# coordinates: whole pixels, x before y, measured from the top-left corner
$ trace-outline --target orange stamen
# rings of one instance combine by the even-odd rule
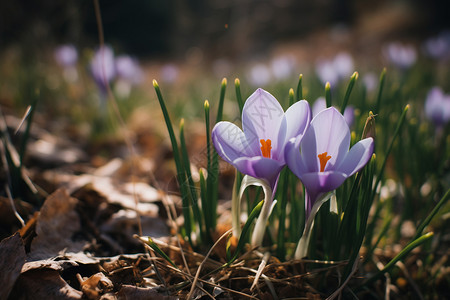
[[[318,155],[319,160],[320,164],[320,172],[323,172],[327,163],[330,158],[331,160],[331,156],[327,156],[327,152],[325,152],[323,153]]]
[[[267,158],[271,158],[271,148],[272,150],[271,144],[271,140],[269,139],[265,140],[263,139],[260,140],[261,146],[261,148],[262,156]]]

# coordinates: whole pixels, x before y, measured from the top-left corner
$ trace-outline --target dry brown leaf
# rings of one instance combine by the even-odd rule
[[[58,271],[47,269],[39,269],[37,270],[32,270],[21,274],[16,283],[13,290],[10,295],[10,299],[20,300],[25,299],[68,300],[82,299],[82,293],[73,288],[65,281],[61,277]]]
[[[81,289],[84,295],[89,299],[98,299],[101,295],[106,293],[112,291],[114,286],[110,279],[106,277],[103,273],[100,272],[93,275],[87,279],[80,282]]]
[[[25,249],[20,235],[17,233],[12,236],[1,241],[0,246],[0,287],[0,299],[6,299],[13,288],[17,278],[19,277],[21,270],[26,258]]]
[[[32,241],[31,248],[29,255],[29,260],[36,260],[45,259],[56,256],[62,251],[73,252],[78,252],[82,250],[85,244],[84,242],[74,242],[71,237],[80,230],[80,223],[78,214],[75,209],[78,200],[69,196],[65,189],[59,189],[49,196],[45,201],[37,218],[36,230],[37,237]]]

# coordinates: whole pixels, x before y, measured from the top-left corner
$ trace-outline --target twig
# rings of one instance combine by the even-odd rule
[[[419,299],[422,300],[424,299],[423,295],[421,293],[419,288],[410,275],[405,265],[400,261],[399,261],[395,264],[398,266],[405,276],[405,277],[412,287]]]
[[[335,298],[339,295],[340,295],[342,291],[346,286],[355,273],[356,273],[358,264],[359,264],[359,260],[355,260],[355,261],[352,267],[352,270],[349,275],[341,286],[331,295],[327,298],[327,300],[331,300]]]
[[[23,228],[24,226],[25,228],[25,223],[23,219],[17,211],[15,207],[14,201],[12,197],[11,192],[8,185],[6,183],[5,186],[5,190],[7,194],[8,198],[10,201],[11,206],[13,210],[14,214],[21,224]]]
[[[253,291],[262,273],[262,272],[267,264],[267,263],[270,258],[270,252],[266,252],[264,255],[262,260],[260,264],[256,273],[255,278],[251,287],[250,286],[250,291]]]
[[[213,249],[218,245],[221,240],[228,236],[231,231],[232,233],[232,229],[231,229],[227,231],[213,244],[213,245],[210,249],[202,262],[198,268],[192,284],[192,286],[187,298],[190,299],[192,295],[196,285],[199,278],[200,272],[203,266],[212,252]]]

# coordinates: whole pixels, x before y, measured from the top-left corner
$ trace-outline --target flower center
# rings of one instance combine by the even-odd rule
[[[260,140],[261,146],[261,148],[262,156],[267,158],[271,158],[271,148],[272,150],[271,144],[271,140],[269,139],[265,140],[263,139]]]
[[[323,153],[318,155],[319,160],[320,164],[320,172],[323,172],[327,163],[330,158],[331,160],[331,156],[327,156],[327,152],[325,152]]]

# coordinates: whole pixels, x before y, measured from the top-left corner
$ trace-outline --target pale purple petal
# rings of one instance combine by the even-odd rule
[[[351,127],[354,121],[354,110],[353,106],[347,106],[345,110],[343,115],[346,122],[349,127]]]
[[[324,172],[319,172],[307,173],[303,174],[300,178],[302,182],[307,190],[311,198],[312,202],[314,202],[319,194],[324,193],[335,190],[337,188],[349,177],[345,174],[337,171],[326,171]]]
[[[319,164],[317,154],[317,141],[315,129],[311,123],[309,127],[306,131],[304,135],[301,139],[300,143],[297,147],[297,152],[299,156],[297,163],[297,167],[301,173],[318,172],[319,170]]]
[[[258,149],[255,149],[250,146],[244,134],[240,128],[234,124],[229,122],[219,122],[213,128],[211,137],[216,150],[221,157],[228,162],[231,163],[238,158],[244,156],[253,156],[258,155],[257,153]]]
[[[333,106],[322,111],[313,119],[309,128],[306,133],[301,144],[302,150],[306,155],[304,148],[310,148],[314,150],[314,156],[326,152],[331,157],[326,166],[325,170],[332,169],[333,166],[338,165],[348,151],[350,143],[350,131],[344,118]],[[309,136],[307,132],[311,130],[314,132],[315,137]],[[314,141],[315,138],[316,145],[315,149],[310,143]],[[314,158],[319,166],[319,161],[317,156]],[[312,159],[311,153],[308,153],[308,159]]]
[[[306,100],[302,100],[295,103],[289,107],[285,114],[286,124],[285,139],[284,144],[290,139],[299,135],[303,135],[309,126],[311,119],[311,110],[307,101]],[[283,137],[279,137],[279,141],[281,141]]]
[[[340,164],[336,169],[336,170],[345,174],[349,177],[356,173],[364,166],[365,166],[370,159],[373,153],[374,143],[372,138],[367,138],[360,141],[355,144],[346,155]]]
[[[279,147],[283,147],[284,140],[280,143],[278,140],[280,127],[284,118],[284,113],[283,109],[277,100],[269,93],[259,88],[248,98],[243,107],[242,122],[243,130],[249,144],[258,143],[261,138],[265,140],[270,139],[272,146],[272,153],[279,153]]]
[[[303,137],[299,135],[297,138],[293,138],[286,143],[285,150],[285,161],[290,170],[298,177],[300,178],[302,174],[307,173],[312,171],[308,169],[308,166],[303,163],[300,152],[300,144]],[[317,166],[314,160],[314,165],[310,167],[312,169]]]
[[[241,173],[252,176],[252,177],[264,179],[268,182],[273,190],[279,174],[285,163],[281,163],[275,160],[267,158],[261,156],[251,157],[253,158],[243,157],[239,158],[234,161],[233,164]]]
[[[326,100],[324,97],[320,97],[318,98],[317,98],[313,105],[312,110],[313,117],[315,117],[318,113],[327,108],[326,104]]]

